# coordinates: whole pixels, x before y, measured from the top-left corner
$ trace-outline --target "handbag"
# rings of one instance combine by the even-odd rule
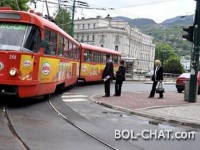
[[[156,87],[156,93],[164,93],[165,91],[164,90],[163,83],[159,81]]]

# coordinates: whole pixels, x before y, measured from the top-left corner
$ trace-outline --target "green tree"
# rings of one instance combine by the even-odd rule
[[[161,60],[164,70],[165,73],[175,73],[179,74],[183,72],[184,70],[180,61],[180,57],[170,45],[163,42],[162,42],[156,45],[155,58],[156,59],[157,59]]]
[[[25,11],[29,10],[29,8],[27,4],[30,0],[1,0],[0,3],[0,7],[10,7],[14,10],[18,10]]]
[[[177,58],[179,57],[175,52],[174,50],[170,45],[163,42],[159,43],[156,45],[155,55],[155,59],[159,59],[162,63],[162,65],[164,65],[166,61],[170,58],[177,57]]]
[[[167,73],[173,73],[180,74],[184,72],[184,69],[180,62],[180,58],[176,57],[175,57],[168,59],[164,65],[163,68],[164,68],[164,72]]]
[[[60,8],[56,16],[55,21],[57,25],[65,31],[65,32],[70,33],[70,21],[71,23],[70,18],[70,14],[66,9],[62,8]]]

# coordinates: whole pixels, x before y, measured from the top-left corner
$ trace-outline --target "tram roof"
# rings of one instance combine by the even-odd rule
[[[24,20],[8,19],[4,19],[4,21],[11,22],[19,22],[33,24],[38,26],[43,29],[46,27],[57,32],[58,32],[66,37],[71,41],[72,41],[78,45],[80,46],[80,43],[78,42],[64,31],[54,23],[33,12],[34,13],[22,11],[8,10],[1,10],[0,8],[0,12],[14,14],[12,13],[16,14],[20,14],[22,19]],[[0,21],[2,20],[0,17]]]
[[[121,53],[119,52],[114,50],[101,47],[91,45],[83,43],[81,43],[81,47],[84,49],[93,50],[102,52],[116,54],[117,55],[121,55]]]

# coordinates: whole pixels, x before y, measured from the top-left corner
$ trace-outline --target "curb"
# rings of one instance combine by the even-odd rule
[[[98,95],[93,95],[91,96],[90,97],[91,101],[97,104],[104,106],[108,108],[114,109],[116,110],[125,112],[131,114],[140,116],[145,117],[152,119],[159,120],[157,121],[162,121],[166,122],[180,125],[193,127],[196,128],[200,128],[200,123],[191,122],[179,119],[179,118],[168,117],[151,114],[148,111],[148,115],[145,111],[144,113],[145,108],[142,109],[142,110],[137,109],[136,111],[132,110],[121,107],[114,105],[110,105],[106,103],[97,101],[93,98]],[[169,107],[174,107],[172,106],[164,106],[166,107],[159,106],[162,108]],[[152,108],[146,108],[147,109],[154,109]],[[158,105],[157,107],[159,107]]]

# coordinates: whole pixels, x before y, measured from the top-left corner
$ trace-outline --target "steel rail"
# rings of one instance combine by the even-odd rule
[[[58,114],[60,116],[66,121],[71,124],[71,125],[75,127],[87,135],[91,137],[102,144],[112,149],[113,150],[119,150],[108,143],[104,141],[92,134],[87,131],[81,127],[79,126],[75,123],[69,119],[60,112],[59,113],[59,109],[58,111],[51,102],[50,98],[48,101],[48,102],[50,105]]]

